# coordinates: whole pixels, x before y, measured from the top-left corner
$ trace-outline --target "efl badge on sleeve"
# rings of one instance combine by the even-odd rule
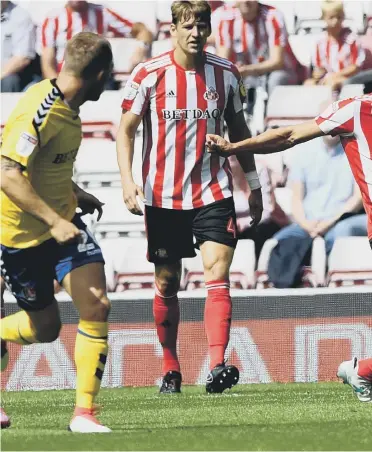
[[[140,85],[137,83],[132,81],[128,81],[124,89],[123,96],[125,100],[134,100],[138,93],[139,87]]]
[[[16,145],[16,150],[17,154],[23,157],[29,157],[32,153],[38,143],[38,141],[36,137],[26,132],[23,132],[20,136],[20,137]]]
[[[246,89],[242,80],[240,80],[239,83],[239,88],[240,94],[242,98],[246,99],[247,95],[247,93]]]

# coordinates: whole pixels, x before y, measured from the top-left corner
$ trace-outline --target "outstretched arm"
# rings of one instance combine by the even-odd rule
[[[301,143],[311,140],[324,134],[314,119],[307,122],[297,125],[274,129],[270,129],[263,133],[255,137],[251,138],[235,143],[230,143],[218,136],[208,134],[206,138],[206,145],[209,152],[215,152],[221,155],[238,155],[243,152],[249,152],[259,154],[266,154],[280,152]]]

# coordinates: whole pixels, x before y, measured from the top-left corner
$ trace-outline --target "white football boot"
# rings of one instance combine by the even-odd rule
[[[372,382],[358,375],[358,361],[356,357],[349,361],[345,361],[340,364],[338,369],[337,376],[342,379],[344,384],[349,384],[358,398],[362,402],[372,402]]]
[[[108,433],[112,431],[108,427],[104,426],[99,422],[95,416],[96,412],[95,408],[91,409],[87,409],[81,408],[76,407],[73,417],[70,424],[68,428],[69,431],[77,433]]]

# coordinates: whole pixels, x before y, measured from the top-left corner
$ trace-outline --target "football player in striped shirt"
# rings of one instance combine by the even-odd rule
[[[84,31],[90,31],[106,37],[110,35],[117,37],[135,38],[139,42],[131,58],[131,68],[147,58],[152,39],[152,34],[144,24],[139,22],[133,23],[127,19],[121,16],[111,9],[103,6],[85,1],[79,0],[77,1],[68,1],[64,7],[52,12],[44,21],[40,29],[41,61],[42,71],[45,78],[56,78],[62,67],[64,54],[67,43],[76,33]]]
[[[359,186],[368,220],[368,236],[372,249],[372,95],[366,95],[338,101],[332,104],[314,120],[297,125],[268,130],[261,135],[236,143],[230,143],[219,136],[212,134],[207,135],[206,145],[210,153],[217,153],[223,156],[247,154],[266,154],[280,152],[296,145],[324,135],[339,136],[350,164],[355,179]],[[337,375],[346,383],[350,385],[360,400],[366,402],[372,402],[372,358],[361,360],[354,358],[340,364]]]
[[[136,196],[144,200],[148,242],[148,259],[155,264],[155,276],[156,292],[153,305],[154,316],[159,340],[163,348],[163,381],[161,392],[168,393],[180,392],[182,376],[177,353],[177,334],[180,314],[177,294],[181,276],[181,258],[195,257],[195,247],[200,248],[208,294],[205,307],[205,326],[209,346],[210,368],[206,386],[207,392],[221,392],[237,383],[240,371],[234,366],[225,364],[225,352],[229,339],[232,309],[229,287],[229,271],[237,241],[235,209],[232,194],[231,170],[228,159],[208,155],[205,148],[206,133],[222,133],[226,121],[231,141],[235,141],[250,136],[244,118],[242,104],[246,93],[237,69],[230,61],[202,51],[211,32],[211,11],[207,1],[177,1],[172,4],[171,34],[176,46],[174,51],[168,52],[136,67],[124,89],[123,112],[117,140],[118,159],[122,178],[124,202],[132,214],[143,215]],[[253,156],[238,157],[252,191],[249,200],[253,223],[259,223],[262,213],[262,196]],[[142,120],[144,125],[143,160],[143,187],[135,184],[132,173],[135,133]]]
[[[111,305],[107,297],[102,251],[75,210],[79,205],[84,213],[102,212],[102,205],[96,198],[80,189],[72,180],[73,164],[79,148],[82,134],[79,107],[87,100],[98,100],[112,69],[112,51],[108,41],[94,33],[85,32],[75,35],[66,46],[64,67],[56,80],[45,80],[31,87],[20,100],[8,120],[2,136],[1,157],[1,272],[6,284],[15,297],[21,310],[0,320],[3,368],[7,361],[6,342],[24,345],[51,342],[58,337],[61,326],[60,314],[54,295],[54,278],[61,284],[74,301],[80,316],[75,345],[75,360],[77,373],[76,390],[76,406],[69,428],[75,432],[110,432],[108,428],[100,424],[94,414],[94,400],[99,390],[107,356],[108,316]]]

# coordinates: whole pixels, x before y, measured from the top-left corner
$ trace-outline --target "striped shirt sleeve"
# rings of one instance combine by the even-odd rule
[[[42,48],[55,48],[56,46],[57,35],[58,23],[58,17],[47,17],[44,21],[41,27],[41,44]]]
[[[320,40],[318,40],[315,44],[312,54],[312,59],[311,61],[313,68],[319,68],[323,67],[321,55],[321,45],[322,45]]]
[[[232,66],[233,71],[231,75],[232,80],[231,85],[230,95],[227,104],[227,112],[230,114],[235,114],[240,112],[243,108],[243,103],[245,102],[247,94],[243,81],[236,67]]]
[[[360,68],[364,65],[366,59],[366,55],[365,51],[361,45],[360,41],[357,38],[354,44],[354,48],[351,49],[352,55],[352,64],[354,64]]]
[[[270,12],[267,17],[267,29],[269,41],[269,47],[275,47],[279,46],[285,48],[288,43],[288,35],[284,19],[284,17],[281,12],[275,9]]]
[[[232,20],[220,20],[216,25],[216,34],[215,38],[216,42],[216,46],[217,48],[222,47],[226,47],[230,49],[232,47],[233,33],[233,29],[234,21]]]
[[[143,64],[141,63],[134,69],[123,91],[122,110],[130,111],[135,114],[141,116],[143,115],[149,103],[151,88],[145,85],[145,81],[148,75],[147,71]]]
[[[105,30],[110,33],[114,34],[114,37],[130,37],[133,26],[133,23],[127,19],[122,17],[118,14],[112,10],[108,8],[103,8],[103,18],[105,26]]]
[[[333,136],[352,134],[354,130],[354,119],[355,103],[354,99],[348,99],[335,102],[329,106],[326,110],[315,119],[318,125],[325,135],[329,134]]]

